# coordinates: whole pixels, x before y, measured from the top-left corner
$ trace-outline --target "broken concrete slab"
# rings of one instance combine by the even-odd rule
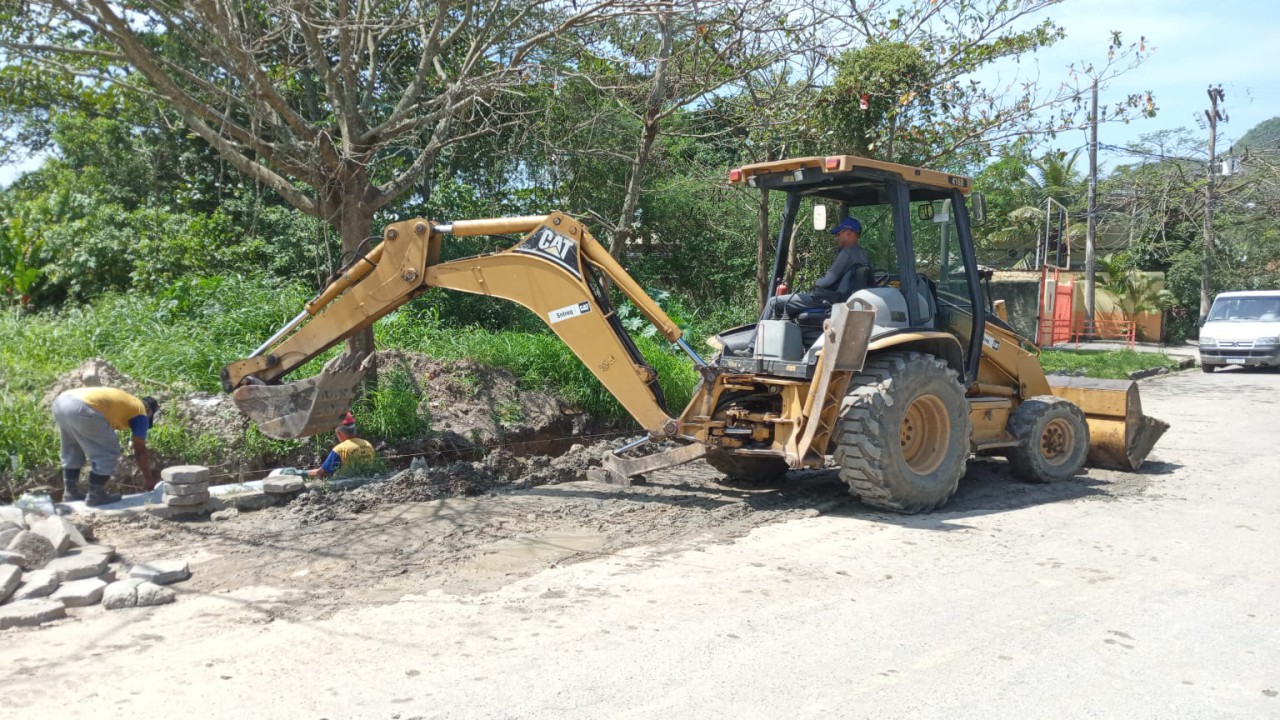
[[[160,605],[173,602],[176,596],[173,590],[136,578],[129,578],[109,584],[104,591],[102,599],[103,606],[109,610]]]
[[[10,597],[18,586],[22,576],[22,571],[18,566],[7,564],[5,565],[0,565],[0,603],[2,603]]]
[[[12,539],[7,547],[8,551],[20,553],[26,562],[19,563],[24,570],[33,570],[42,567],[50,560],[56,556],[55,548],[51,542],[43,536],[28,530],[21,532]]]
[[[207,483],[193,483],[182,485],[165,485],[164,492],[166,496],[182,496],[195,495],[203,493],[207,496],[209,493]]]
[[[65,607],[62,602],[50,599],[31,599],[0,606],[0,630],[16,627],[24,627],[37,626],[46,622],[66,616]]]
[[[66,519],[59,516],[49,516],[29,525],[30,531],[42,536],[49,540],[54,549],[56,555],[60,556],[73,546],[72,531],[79,537],[79,533]]]
[[[4,529],[0,529],[0,548],[4,548],[8,546],[8,544],[18,533],[23,531],[23,529],[9,523],[5,523],[6,527]]]
[[[164,585],[189,579],[191,573],[187,562],[182,560],[158,560],[134,565],[129,572],[130,577],[152,582],[159,585]]]
[[[210,494],[207,490],[189,495],[174,495],[166,493],[163,499],[166,504],[172,507],[202,505],[209,500]]]
[[[15,601],[34,599],[47,597],[55,591],[60,583],[57,574],[46,569],[42,569],[22,574],[22,584],[14,592],[12,598]]]
[[[84,607],[96,604],[101,600],[104,591],[108,584],[99,578],[95,577],[61,583],[50,599],[62,602],[65,607]]]
[[[44,568],[56,574],[60,582],[66,582],[100,576],[106,571],[109,561],[109,556],[99,553],[84,553],[76,552],[50,561]]]
[[[267,478],[263,481],[262,490],[267,493],[276,494],[290,494],[300,492],[305,489],[306,485],[302,479],[295,476],[273,476]]]
[[[166,468],[161,471],[161,479],[171,485],[182,485],[202,482],[207,483],[210,473],[208,467],[193,465],[183,465]]]

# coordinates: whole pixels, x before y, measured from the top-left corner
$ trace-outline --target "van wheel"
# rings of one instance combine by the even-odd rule
[[[935,356],[913,352],[892,352],[869,359],[863,369],[853,380],[843,403],[839,440],[835,455],[840,477],[861,501],[875,507],[905,513],[927,512],[945,504],[954,494],[966,469],[972,425],[965,395],[956,372]]]

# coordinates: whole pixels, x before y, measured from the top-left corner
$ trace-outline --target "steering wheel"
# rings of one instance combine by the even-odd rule
[[[872,287],[888,287],[894,276],[887,272],[881,271],[877,271],[873,274]]]

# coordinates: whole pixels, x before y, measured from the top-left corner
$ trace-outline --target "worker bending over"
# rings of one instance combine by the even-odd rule
[[[354,419],[349,412],[342,424],[335,430],[338,443],[330,452],[320,467],[307,472],[308,478],[322,478],[332,476],[342,467],[348,467],[353,463],[368,463],[376,460],[376,451],[370,443],[358,436]]]
[[[122,390],[106,387],[87,387],[64,391],[53,401],[52,412],[60,434],[64,485],[64,501],[85,500],[88,506],[98,506],[119,502],[121,494],[106,492],[106,484],[115,470],[122,454],[117,430],[131,430],[135,460],[142,475],[144,489],[156,485],[146,438],[159,408],[158,402],[152,397],[138,398]],[[78,491],[79,476],[87,462],[90,466],[88,497]]]

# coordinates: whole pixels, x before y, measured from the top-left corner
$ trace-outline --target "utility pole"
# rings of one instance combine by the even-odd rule
[[[1085,261],[1084,314],[1085,327],[1083,329],[1088,338],[1094,334],[1095,308],[1096,239],[1097,184],[1098,180],[1097,152],[1098,148],[1098,82],[1096,77],[1093,81],[1090,122],[1088,203]]]
[[[1226,122],[1230,119],[1219,106],[1226,98],[1220,84],[1216,88],[1212,86],[1207,90],[1211,105],[1205,112],[1209,127],[1209,155],[1205,199],[1205,210],[1201,285],[1199,318],[1202,324],[1207,317],[1212,299],[1212,259],[1214,244],[1213,228],[1214,176],[1216,157],[1216,130],[1218,121]]]

